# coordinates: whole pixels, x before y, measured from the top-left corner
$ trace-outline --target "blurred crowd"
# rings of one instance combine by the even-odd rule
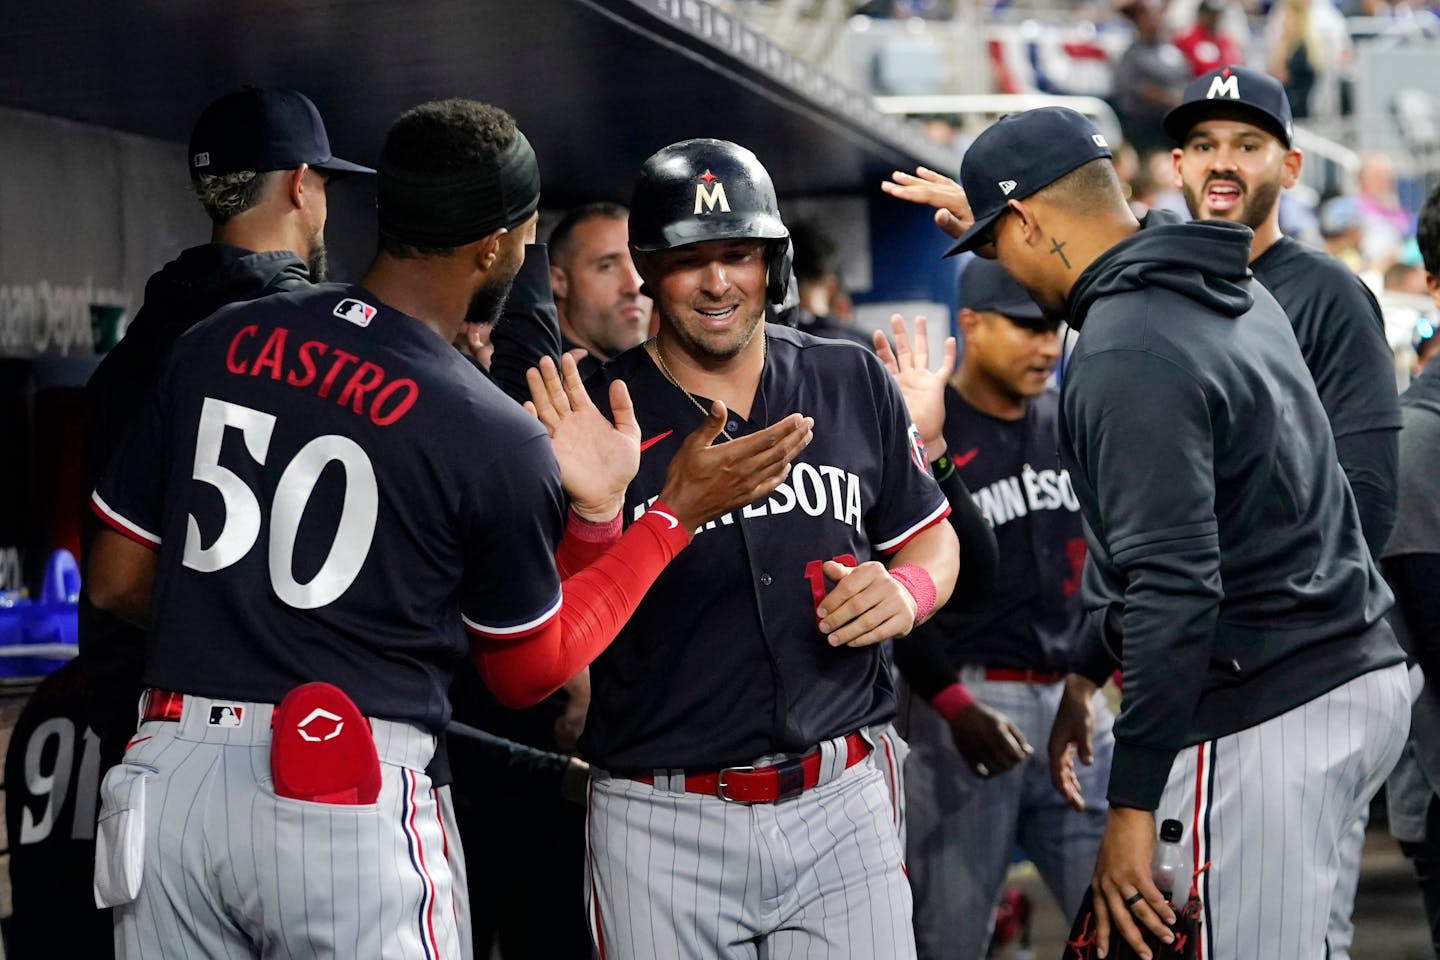
[[[992,31],[988,44],[996,92],[1085,92],[1065,89],[1057,58],[1081,68],[1103,66],[1104,79],[1086,81],[1113,109],[1124,139],[1116,154],[1116,165],[1137,216],[1157,207],[1190,218],[1171,156],[1174,145],[1160,121],[1179,101],[1187,81],[1228,64],[1264,71],[1283,85],[1298,126],[1334,132],[1353,107],[1351,81],[1356,35],[1383,30],[1434,32],[1440,21],[1430,6],[1369,0],[1122,0],[1113,8],[1081,3],[1068,12],[1072,19],[1054,57],[1034,20],[1017,30],[1029,52],[1016,56],[1006,50],[1005,16],[1027,12],[1024,4],[999,3],[981,15]],[[1332,254],[1361,276],[1381,301],[1402,384],[1430,354],[1437,322],[1426,294],[1423,266],[1415,237],[1418,202],[1434,183],[1408,156],[1363,150],[1353,162],[1306,181],[1280,197],[1280,219],[1284,233]],[[872,0],[857,11],[870,16],[938,18],[957,15],[957,5],[936,0]],[[922,117],[926,135],[962,157],[969,141],[949,117]],[[1024,77],[1015,65],[1028,61]]]

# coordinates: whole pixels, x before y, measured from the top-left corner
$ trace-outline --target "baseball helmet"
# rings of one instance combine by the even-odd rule
[[[692,139],[673,144],[652,155],[641,168],[630,206],[629,233],[631,247],[640,253],[664,250],[704,241],[749,238],[767,240],[767,298],[770,303],[783,302],[791,276],[792,249],[788,231],[780,217],[775,189],[769,175],[753,152],[736,144],[716,139]]]

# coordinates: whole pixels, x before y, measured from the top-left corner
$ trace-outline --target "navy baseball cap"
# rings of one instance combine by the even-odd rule
[[[960,306],[973,311],[999,313],[1019,326],[1040,332],[1047,332],[1058,328],[1058,318],[1047,319],[1042,309],[1024,289],[1002,269],[997,261],[976,257],[965,267],[960,279]]]
[[[1180,104],[1171,110],[1163,120],[1164,130],[1176,144],[1183,144],[1190,130],[1198,123],[1207,119],[1234,119],[1260,127],[1275,135],[1288,149],[1293,143],[1293,118],[1290,104],[1282,83],[1265,73],[1232,65],[1213,70],[1194,79],[1185,87]]]
[[[192,179],[205,174],[225,174],[246,171],[262,172],[296,168],[303,163],[336,176],[355,173],[374,174],[374,169],[333,157],[323,120],[314,104],[299,91],[246,87],[214,100],[198,118],[189,141],[188,162]]]
[[[976,221],[945,256],[951,256],[987,243],[990,226],[1007,207],[1008,200],[1026,198],[1090,161],[1113,156],[1107,141],[1090,120],[1078,112],[1064,107],[1043,107],[1005,116],[981,133],[966,152],[961,165],[961,183]]]

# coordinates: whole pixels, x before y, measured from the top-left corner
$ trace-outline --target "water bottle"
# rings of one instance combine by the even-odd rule
[[[1181,842],[1184,832],[1182,823],[1174,818],[1162,821],[1152,860],[1152,881],[1167,901],[1174,902],[1174,895],[1177,891],[1184,897],[1188,892],[1192,874],[1188,848]]]

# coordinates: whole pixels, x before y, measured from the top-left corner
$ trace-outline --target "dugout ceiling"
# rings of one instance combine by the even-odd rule
[[[916,126],[876,112],[867,96],[848,91],[715,8],[695,0],[47,0],[43,3],[9,4],[0,23],[0,104],[183,143],[193,119],[210,98],[242,83],[294,86],[310,94],[325,115],[336,154],[373,165],[385,128],[398,112],[426,99],[460,94],[493,102],[514,114],[540,154],[547,208],[604,195],[623,201],[642,159],[664,144],[695,135],[733,139],[758,151],[783,194],[808,196],[872,191],[886,171],[922,163],[944,170],[956,165],[952,156],[924,140]]]

